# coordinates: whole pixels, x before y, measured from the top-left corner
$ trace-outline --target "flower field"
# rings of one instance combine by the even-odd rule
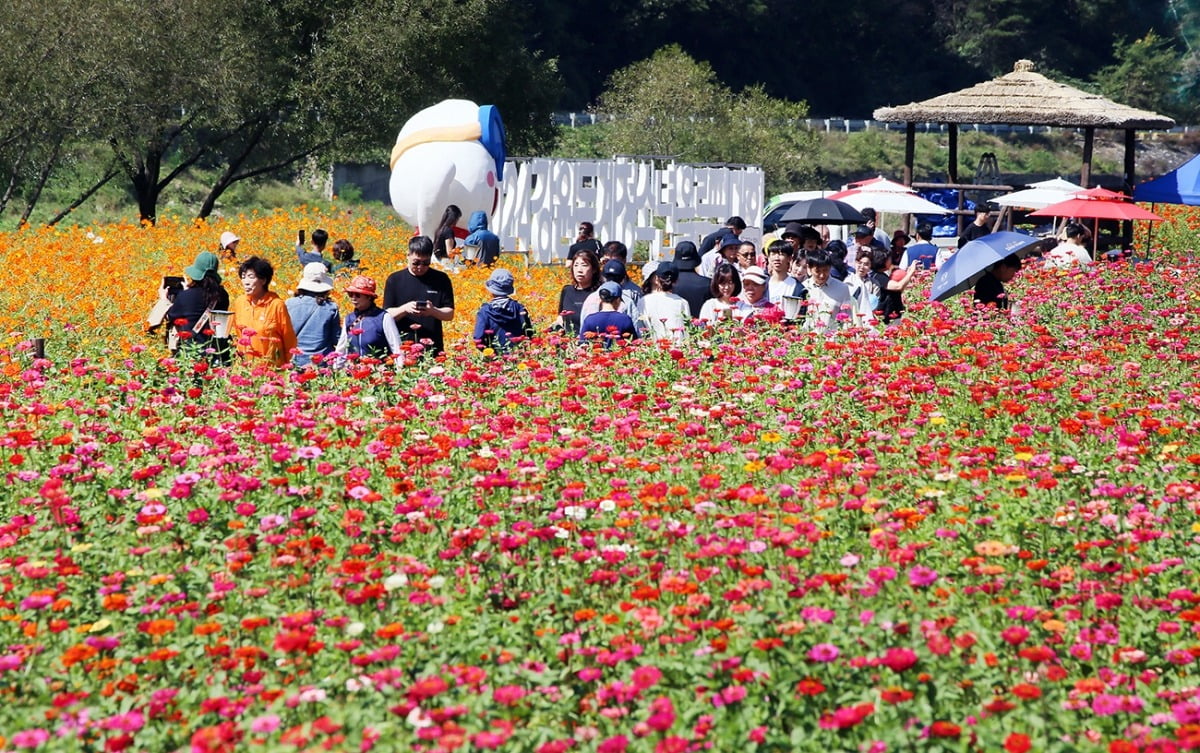
[[[0,750],[111,751],[371,750],[654,751],[1167,751],[1200,749],[1200,315],[1200,273],[1181,247],[1154,263],[1102,265],[1087,275],[1024,271],[1010,288],[1023,305],[1014,318],[969,314],[960,301],[930,307],[910,290],[908,317],[888,332],[829,338],[768,326],[694,334],[687,344],[585,352],[551,334],[506,357],[485,358],[461,340],[485,294],[479,269],[454,276],[459,310],[444,359],[430,366],[305,373],[238,366],[226,373],[169,360],[140,325],[163,274],[175,274],[225,228],[166,222],[158,227],[24,232],[0,237],[8,282],[0,296],[0,466],[4,475],[0,549]],[[261,251],[276,261],[281,293],[299,276],[289,242],[299,225],[350,238],[378,280],[401,266],[404,230],[389,220],[303,210],[236,222],[244,256]],[[565,269],[515,266],[517,294],[543,329],[553,315]],[[48,337],[47,360],[32,359],[30,337]]]

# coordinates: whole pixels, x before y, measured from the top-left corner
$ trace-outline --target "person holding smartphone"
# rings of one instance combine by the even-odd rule
[[[214,253],[200,252],[190,266],[186,267],[182,278],[168,278],[164,281],[164,292],[168,289],[167,282],[178,279],[183,287],[173,296],[171,306],[166,314],[166,322],[175,328],[179,341],[179,351],[193,358],[207,357],[214,365],[226,365],[230,359],[228,339],[214,337],[215,324],[212,320],[212,311],[227,312],[230,307],[230,298],[223,286],[219,272],[220,260]]]
[[[434,253],[434,243],[428,236],[418,236],[410,239],[407,260],[407,268],[390,274],[385,284],[383,307],[395,319],[402,340],[422,345],[428,354],[437,355],[444,350],[443,323],[454,318],[454,295],[451,281],[448,274],[430,267]]]
[[[328,233],[324,229],[318,228],[313,231],[311,238],[311,247],[306,249],[304,243],[304,230],[298,231],[297,238],[296,252],[298,261],[302,268],[313,262],[318,262],[324,265],[327,271],[331,271],[331,264],[324,256],[324,251],[328,241]]]

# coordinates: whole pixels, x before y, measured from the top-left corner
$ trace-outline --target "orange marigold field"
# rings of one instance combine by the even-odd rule
[[[127,223],[88,228],[31,228],[15,233],[0,233],[0,253],[7,262],[7,282],[0,294],[0,332],[53,338],[66,328],[85,345],[102,340],[123,350],[129,343],[145,339],[145,316],[155,302],[163,275],[179,275],[200,250],[217,251],[219,234],[228,229],[240,236],[239,259],[255,255],[269,259],[277,270],[271,288],[285,298],[294,290],[301,271],[293,250],[297,229],[326,228],[331,242],[344,237],[352,242],[364,273],[375,278],[381,290],[388,275],[404,267],[405,251],[412,231],[389,211],[337,211],[303,206],[262,216],[241,216],[211,223],[167,217],[152,227]],[[502,256],[501,265],[511,269],[517,280],[517,297],[529,310],[540,330],[550,325],[557,314],[558,293],[569,277],[563,266],[526,265],[522,256]],[[471,336],[476,309],[489,297],[483,285],[490,271],[480,268],[463,268],[453,275],[458,314],[446,328],[447,342]],[[240,295],[235,262],[226,261],[221,271],[230,296]],[[335,297],[344,313],[350,309],[341,291],[349,281],[349,277],[337,279]]]

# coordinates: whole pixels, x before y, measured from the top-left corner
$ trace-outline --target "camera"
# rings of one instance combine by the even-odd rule
[[[416,301],[416,310],[423,311],[429,309],[431,305],[430,301],[426,300],[427,301]]]
[[[177,294],[183,290],[183,277],[179,276],[163,276],[162,288],[165,289],[168,300],[173,301]]]

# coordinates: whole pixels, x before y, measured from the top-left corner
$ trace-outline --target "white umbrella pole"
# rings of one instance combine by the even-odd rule
[[[1149,222],[1147,244],[1146,252],[1145,253],[1146,258],[1150,258],[1150,253],[1154,227],[1153,222]],[[1152,207],[1151,211],[1155,213],[1156,203],[1152,203]]]

